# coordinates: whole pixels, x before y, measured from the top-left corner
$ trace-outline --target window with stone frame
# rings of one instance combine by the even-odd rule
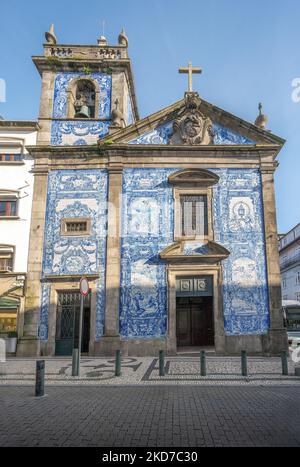
[[[207,201],[207,195],[203,195],[181,194],[180,197],[181,225],[181,236],[184,237],[200,236],[204,236],[208,235],[208,224]]]
[[[187,238],[191,238],[203,241],[210,241],[214,239],[213,231],[212,212],[212,206],[213,186],[219,182],[219,177],[214,173],[205,169],[185,169],[172,173],[168,178],[169,183],[174,186],[174,239],[178,240]]]
[[[91,219],[89,218],[69,218],[67,219],[62,219],[61,222],[61,235],[66,236],[79,236],[88,235],[90,234],[91,226]]]

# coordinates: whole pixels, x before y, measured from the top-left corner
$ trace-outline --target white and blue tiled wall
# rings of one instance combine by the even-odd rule
[[[167,331],[167,290],[166,267],[158,253],[173,242],[173,196],[172,187],[168,182],[169,175],[178,169],[124,169],[123,178],[120,310],[120,333],[123,338],[149,338],[165,336]],[[258,335],[267,333],[269,325],[269,312],[260,172],[256,169],[211,169],[221,178],[213,193],[213,212],[214,240],[231,251],[229,258],[223,262],[223,306],[225,333],[230,336],[247,335]],[[105,299],[105,277],[107,210],[107,171],[99,169],[83,170],[57,170],[49,173],[43,267],[43,276],[97,273],[99,276],[97,290],[96,335],[98,340],[103,334]],[[65,237],[60,235],[61,219],[66,217],[90,217],[92,221],[91,235],[86,237]],[[45,282],[42,293],[40,335],[42,340],[48,339],[49,286]]]

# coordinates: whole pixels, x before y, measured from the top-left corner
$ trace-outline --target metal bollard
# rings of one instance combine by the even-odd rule
[[[116,350],[115,367],[115,375],[116,377],[120,377],[122,373],[121,372],[121,352],[120,350]]]
[[[44,395],[44,388],[45,368],[45,360],[40,360],[36,362],[36,376],[35,395],[37,397],[43,397]]]
[[[165,358],[165,354],[164,350],[160,350],[159,353],[159,376],[165,376],[165,364],[164,362]]]
[[[244,349],[241,353],[241,370],[242,376],[246,376],[248,375],[247,364],[247,353]]]
[[[282,375],[288,375],[288,364],[287,353],[286,351],[282,351],[281,354],[282,371]]]
[[[201,351],[200,354],[200,370],[201,376],[206,376],[206,355],[205,351]]]
[[[80,372],[79,363],[79,349],[73,349],[72,358],[72,376],[79,376],[79,370]]]

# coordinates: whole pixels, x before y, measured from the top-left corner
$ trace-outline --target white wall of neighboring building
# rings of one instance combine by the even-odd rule
[[[18,191],[18,204],[17,213],[18,219],[14,219],[0,218],[0,245],[13,245],[15,249],[14,263],[13,272],[26,272],[27,268],[29,237],[32,205],[33,185],[33,175],[31,172],[33,165],[33,161],[28,155],[25,146],[36,144],[37,131],[33,131],[34,126],[34,122],[31,123],[32,128],[25,129],[16,127],[8,128],[2,128],[0,125],[0,154],[4,154],[8,152],[19,145],[25,155],[25,159],[20,163],[16,162],[6,163],[0,161],[0,199],[4,190]]]
[[[280,239],[279,255],[280,259],[281,278],[282,286],[282,298],[285,300],[296,300],[300,301],[300,224],[297,224],[294,228]]]

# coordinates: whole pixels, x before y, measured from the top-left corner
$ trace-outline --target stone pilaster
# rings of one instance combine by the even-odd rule
[[[107,244],[106,275],[106,301],[105,314],[104,335],[99,342],[95,344],[95,353],[98,354],[113,355],[116,349],[120,349],[119,318],[120,284],[121,241],[120,236],[121,199],[122,189],[122,167],[117,165],[108,168],[109,175],[108,188],[108,221]]]
[[[18,341],[17,356],[38,356],[40,352],[40,343],[38,337],[38,329],[40,308],[41,288],[41,281],[43,249],[47,190],[47,172],[35,173],[33,199],[33,207],[31,221],[29,250],[28,261],[28,265],[27,284],[25,294],[26,297],[25,302],[24,318],[23,337]]]
[[[268,336],[264,341],[264,351],[271,355],[275,355],[288,347],[286,331],[283,326],[281,288],[281,282],[279,262],[277,226],[273,171],[261,169],[264,218],[265,240],[269,297],[270,315],[270,328]]]
[[[53,111],[54,88],[55,74],[53,71],[43,71],[42,78],[42,86],[40,102],[39,123],[40,129],[37,136],[37,145],[46,145],[50,144],[51,136],[52,115]]]

